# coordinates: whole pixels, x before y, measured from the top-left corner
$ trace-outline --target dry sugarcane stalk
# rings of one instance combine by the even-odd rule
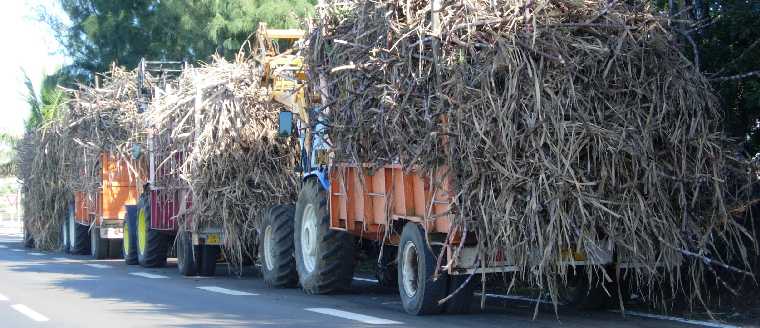
[[[439,35],[431,26],[429,1],[376,0],[343,2],[324,7],[306,48],[311,78],[327,77],[325,102],[331,104],[327,119],[337,161],[379,165],[396,163],[430,172],[449,166],[458,194],[453,209],[456,224],[476,233],[489,259],[502,252],[521,269],[517,276],[528,285],[548,290],[555,302],[558,286],[567,281],[570,269],[562,263],[566,249],[594,255],[601,245],[615,245],[628,262],[641,267],[633,272],[644,281],[672,280],[681,273],[669,263],[679,263],[684,249],[711,254],[728,253],[725,257],[746,264],[746,233],[728,209],[735,198],[726,182],[726,169],[733,166],[727,140],[721,133],[721,111],[708,81],[683,57],[673,43],[674,34],[665,17],[622,2],[594,1],[501,0],[441,1]],[[705,262],[687,256],[692,280],[701,281]],[[607,276],[602,266],[592,266],[584,271],[591,280]]]
[[[276,140],[277,119],[281,106],[268,101],[266,90],[259,85],[261,74],[256,63],[241,56],[233,63],[217,57],[211,64],[186,70],[180,78],[178,89],[158,99],[151,110],[150,121],[157,130],[156,136],[163,141],[157,147],[158,161],[176,169],[176,173],[156,182],[162,187],[188,188],[192,195],[192,205],[179,219],[182,226],[181,232],[212,226],[222,227],[225,235],[225,256],[232,265],[240,269],[245,258],[254,258],[258,223],[265,210],[274,205],[294,202],[299,188],[295,167],[297,156],[294,140]]]

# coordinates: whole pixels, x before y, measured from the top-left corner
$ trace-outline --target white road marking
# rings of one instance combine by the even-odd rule
[[[138,276],[153,279],[165,279],[169,277],[165,276],[154,274],[143,272],[131,272],[130,275]]]
[[[95,268],[104,269],[108,268],[112,268],[112,266],[103,264],[92,264],[88,263],[83,265],[89,266]]]
[[[30,253],[29,254],[29,255],[38,256],[43,256],[47,254],[42,253],[32,252]]]
[[[17,252],[21,252],[24,250],[18,249],[12,249],[12,251]]]
[[[394,321],[371,316],[354,313],[335,309],[327,308],[306,308],[305,310],[318,313],[329,315],[346,319],[358,321],[363,323],[376,325],[393,324],[403,324],[402,322]]]
[[[53,259],[57,261],[68,261],[71,259],[60,257],[54,257]]]
[[[484,295],[487,297],[494,298],[506,299],[510,300],[523,301],[534,303],[537,301],[536,299],[529,297],[515,295],[511,295],[493,294],[488,293]],[[550,301],[541,299],[543,300],[538,300],[539,303],[546,304],[554,304]],[[483,294],[479,293],[473,293],[477,296],[481,296]],[[561,303],[557,304],[560,305],[564,305]]]
[[[200,287],[196,287],[196,288],[212,292],[236,296],[256,296],[260,294],[251,293],[240,291],[228,289],[220,287],[212,286],[198,286]]]
[[[0,294],[0,301],[8,301],[9,299],[9,298],[2,294]]]
[[[360,281],[369,282],[378,283],[380,282],[376,279],[364,278],[357,277],[353,277],[353,280]]]
[[[634,311],[625,311],[625,314],[628,315],[661,320],[672,321],[689,324],[702,326],[706,327],[723,328],[739,328],[738,326],[706,321],[694,320],[676,317],[661,315],[647,313]],[[609,312],[620,313],[620,310],[613,310]]]
[[[22,304],[15,304],[11,306],[14,310],[15,310],[25,315],[31,319],[40,322],[49,321],[49,319],[43,315]]]
[[[4,248],[3,249],[8,247],[4,245],[0,245],[0,248]]]

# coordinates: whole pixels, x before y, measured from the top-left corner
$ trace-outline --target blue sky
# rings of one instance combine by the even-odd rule
[[[0,54],[0,98],[2,102],[0,109],[0,131],[20,135],[23,131],[23,123],[28,115],[28,108],[24,100],[25,89],[22,70],[27,71],[37,89],[44,74],[53,72],[65,62],[65,57],[60,53],[61,47],[55,40],[52,32],[46,24],[37,21],[34,8],[42,4],[55,12],[61,13],[54,6],[54,0],[11,0],[3,3],[3,10],[0,10],[0,41],[4,46]]]

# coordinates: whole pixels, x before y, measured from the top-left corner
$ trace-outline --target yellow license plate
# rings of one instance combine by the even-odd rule
[[[221,240],[220,242],[221,239],[219,234],[209,234],[206,240],[206,244],[210,244],[215,245],[220,244]]]

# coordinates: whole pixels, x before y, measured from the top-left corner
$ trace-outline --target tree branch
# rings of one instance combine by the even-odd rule
[[[727,76],[712,78],[708,79],[711,81],[716,81],[721,82],[719,81],[738,80],[743,79],[755,76],[760,76],[760,70],[755,70],[757,71],[752,71],[740,74],[735,75]]]

